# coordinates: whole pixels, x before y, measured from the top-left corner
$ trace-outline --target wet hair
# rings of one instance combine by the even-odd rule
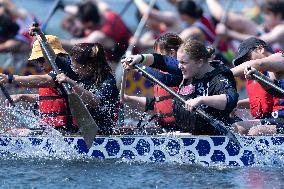
[[[167,33],[163,35],[162,35],[156,39],[155,43],[153,48],[155,52],[158,48],[159,46],[160,50],[163,50],[167,52],[167,53],[171,51],[172,49],[176,51],[177,51],[179,47],[180,47],[183,42],[179,35],[172,33]]]
[[[194,1],[190,0],[182,0],[177,2],[177,7],[178,11],[180,14],[184,14],[186,15],[194,18],[197,19],[201,18],[203,14],[203,11],[201,7],[197,5]]]
[[[261,6],[263,7],[261,7],[264,12],[271,12],[276,15],[279,14],[281,15],[282,19],[284,19],[284,1],[282,0],[276,0],[272,1],[266,2]]]
[[[5,39],[9,39],[14,38],[14,36],[18,33],[19,29],[18,23],[17,25],[14,21],[13,23],[12,19],[9,16],[5,15],[0,15],[0,37]]]
[[[97,85],[104,81],[108,75],[110,72],[111,74],[111,69],[106,59],[104,50],[103,46],[99,43],[79,43],[81,44],[76,44],[71,50],[70,55],[72,60],[76,62],[78,64],[83,66],[86,65],[91,65],[92,68],[94,68],[95,84]]]
[[[206,47],[205,44],[199,41],[195,40],[187,40],[181,45],[180,49],[184,50],[188,55],[189,55],[190,59],[197,60],[207,60],[215,53],[215,49],[210,47]]]
[[[100,18],[99,10],[98,9],[97,5],[90,1],[87,1],[87,2],[79,4],[78,5],[78,11],[76,15],[76,16],[80,21],[85,22],[89,22],[89,21],[94,23],[95,24],[99,24],[101,19]]]
[[[140,21],[141,20],[143,15],[141,13],[137,8],[136,13],[136,18],[139,23]],[[160,10],[160,8],[155,4],[154,3],[153,9],[158,10]]]

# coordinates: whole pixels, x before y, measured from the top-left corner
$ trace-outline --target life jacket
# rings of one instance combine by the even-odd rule
[[[122,20],[119,15],[112,11],[108,11],[104,14],[105,18],[105,22],[98,28],[96,29],[102,32],[107,36],[111,38],[115,43],[116,45],[114,49],[106,49],[107,59],[111,61],[116,61],[120,59],[120,58],[125,52],[127,48],[129,43],[129,39],[131,38],[132,34]]]
[[[182,98],[186,100],[193,99],[200,96],[206,96],[219,95],[222,91],[224,89],[219,87],[224,85],[221,83],[226,83],[225,78],[230,82],[230,86],[226,86],[235,89],[235,93],[237,94],[236,89],[236,84],[232,72],[225,66],[221,64],[217,64],[213,63],[215,64],[210,64],[216,69],[204,75],[204,77],[200,79],[193,78],[192,84],[186,86],[186,79],[182,84],[179,89],[178,93]],[[218,135],[222,133],[217,130],[203,117],[198,114],[192,113],[188,111],[184,108],[184,103],[179,100],[178,98],[174,97],[173,109],[176,120],[176,124],[179,129],[184,132],[189,132],[193,134],[200,135]],[[231,124],[231,120],[230,116],[232,109],[237,103],[237,99],[232,100],[230,103],[231,109],[219,110],[205,105],[201,105],[200,108],[217,120],[219,120],[226,124]],[[223,81],[221,82],[220,77]]]
[[[71,123],[72,125],[72,117],[70,122],[70,119],[71,115],[69,111],[66,98],[55,88],[39,88],[39,110],[42,118],[42,122],[46,123],[54,127],[58,128],[67,127]]]
[[[203,16],[199,19],[199,20],[192,24],[192,26],[194,26],[198,28],[203,32],[205,36],[207,41],[211,43],[215,42],[214,41],[216,36],[215,29],[214,25],[211,23],[209,17]]]
[[[273,106],[274,102],[273,96],[266,91],[259,83],[254,80],[247,80],[246,85],[246,87],[249,99],[251,116],[252,115],[255,118],[259,119],[263,118],[270,117],[271,114],[273,110]]]
[[[173,114],[173,100],[171,95],[164,89],[159,85],[154,85],[154,93],[155,99],[154,110],[159,116],[158,122],[162,125],[169,125],[174,124],[176,120]],[[175,92],[177,92],[178,88],[179,87],[172,87],[171,89]]]

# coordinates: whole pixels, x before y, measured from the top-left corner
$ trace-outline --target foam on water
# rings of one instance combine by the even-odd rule
[[[6,144],[0,146],[1,159],[9,159],[14,158],[21,159],[32,158],[46,159],[79,160],[88,161],[94,159],[86,154],[79,154],[75,147],[76,143],[68,143],[67,139],[62,136],[59,132],[48,126],[47,125],[43,136],[34,138],[30,137],[12,136],[7,136],[0,138],[0,142]],[[180,146],[179,148],[175,145],[180,139],[169,134],[169,140],[158,149],[166,154],[165,155],[164,159],[155,159],[155,157],[147,158],[152,155],[145,152],[143,156],[117,159],[117,162],[121,162],[129,164],[136,162],[146,163],[160,161],[160,160],[165,162],[161,164],[178,164],[195,165],[203,167],[213,167],[217,169],[222,169],[231,168],[231,167],[222,162],[212,163],[207,163],[202,160],[198,159],[199,157],[189,153],[187,149]],[[282,167],[284,164],[284,142],[275,142],[276,138],[274,139],[267,137],[247,137],[249,138],[241,137],[244,149],[254,152],[254,167],[270,166],[273,167]],[[18,128],[24,125],[30,128],[38,128],[39,117],[33,115],[32,112],[16,107],[15,109],[2,109],[2,117],[0,122],[4,128]],[[143,145],[140,146],[142,149]]]
[[[0,145],[0,151],[2,158],[47,158],[71,160],[72,159],[89,159],[86,155],[78,153],[75,148],[67,143],[61,133],[52,128],[51,126],[45,125],[44,130],[43,136],[33,138],[25,136],[23,138],[20,133],[13,133],[13,136],[6,136],[2,139],[0,138],[1,142],[8,145]],[[5,130],[24,127],[25,128],[40,128],[38,124],[40,120],[39,117],[35,116],[31,111],[24,110],[18,107],[14,107],[12,108],[8,108],[2,109],[2,116],[0,122],[2,126],[2,134],[5,134]]]

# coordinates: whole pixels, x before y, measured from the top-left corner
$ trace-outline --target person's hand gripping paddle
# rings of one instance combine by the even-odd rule
[[[76,93],[72,93],[66,83],[63,83],[62,85],[65,91],[68,96],[68,101],[70,109],[72,115],[75,119],[81,132],[87,146],[89,148],[92,146],[93,142],[98,130],[98,127],[96,123],[88,110],[82,100]],[[43,53],[52,67],[56,74],[59,74],[60,72],[56,64],[56,56],[53,50],[50,45],[49,45],[45,36],[41,31],[37,23],[34,23],[32,29],[31,34],[35,36],[39,42]]]

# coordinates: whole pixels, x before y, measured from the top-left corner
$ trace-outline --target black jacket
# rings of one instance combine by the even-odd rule
[[[213,71],[206,73],[202,79],[193,79],[192,84],[195,88],[194,92],[186,94],[185,89],[189,87],[183,84],[187,82],[186,81],[180,86],[179,93],[183,98],[187,100],[191,98],[195,98],[199,96],[210,96],[215,95],[226,94],[227,98],[227,104],[225,110],[220,110],[210,107],[203,105],[200,106],[206,112],[211,115],[215,118],[228,124],[230,123],[229,115],[236,106],[238,99],[238,94],[236,88],[236,83],[232,73],[228,68],[223,65],[211,65],[215,68]],[[181,131],[186,132],[190,132],[194,134],[204,134],[206,135],[221,134],[217,131],[215,131],[214,127],[207,121],[195,113],[191,113],[184,109],[184,104],[177,99],[174,99],[174,106],[173,110],[177,121],[177,126]],[[181,93],[182,91],[183,95]]]

